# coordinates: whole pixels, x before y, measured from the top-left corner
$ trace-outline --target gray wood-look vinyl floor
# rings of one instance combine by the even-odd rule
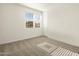
[[[2,45],[0,45],[0,55],[3,56],[50,56],[50,53],[49,53],[42,49],[38,47],[37,48],[37,44],[44,42],[48,42],[53,44],[57,46],[60,46],[67,49],[71,50],[71,51],[79,53],[79,47],[77,47],[67,44],[60,42],[52,39],[48,39],[50,38],[43,36],[38,37],[29,39],[27,39],[19,41],[6,44]]]

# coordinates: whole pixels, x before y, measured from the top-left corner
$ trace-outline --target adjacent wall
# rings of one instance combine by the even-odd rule
[[[26,28],[25,25],[25,21],[26,21],[25,17],[25,13],[31,11],[29,12],[38,13],[42,15],[42,13],[37,11],[33,9],[33,10],[23,6],[15,4],[0,4],[0,44],[9,43],[7,42],[12,42],[24,39],[28,39],[29,38],[38,36],[42,35],[42,25],[41,28]],[[41,26],[42,24],[42,18],[41,20]]]
[[[73,45],[79,46],[79,4],[57,4],[53,6],[52,5],[52,10],[48,10],[47,15],[47,28],[45,32],[45,35],[49,37],[50,38],[60,41]]]

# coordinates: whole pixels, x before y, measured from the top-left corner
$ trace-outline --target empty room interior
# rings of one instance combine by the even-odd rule
[[[0,56],[79,56],[79,4],[77,3],[0,3]]]

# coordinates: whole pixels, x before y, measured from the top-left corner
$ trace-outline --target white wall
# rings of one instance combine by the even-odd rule
[[[79,4],[75,5],[73,4],[67,5],[69,4],[62,5],[58,4],[60,5],[54,5],[54,8],[53,5],[51,10],[48,10],[47,15],[47,29],[45,33],[47,34],[44,34],[50,38],[55,39],[59,41],[60,41],[73,45],[79,46]]]
[[[4,39],[3,38],[3,34],[2,30],[3,26],[2,28],[3,16],[2,11],[2,7],[0,5],[0,40]]]
[[[41,28],[26,28],[25,25],[26,20],[25,19],[25,13],[29,11],[35,13],[39,13],[37,11],[29,9],[25,7],[15,4],[0,4],[0,44],[2,44],[6,43],[20,40],[24,39],[28,39],[29,38],[38,36],[42,35],[42,19],[41,22]],[[40,11],[39,14],[42,14]]]
[[[43,35],[46,35],[47,29],[47,11],[46,9],[43,13]]]

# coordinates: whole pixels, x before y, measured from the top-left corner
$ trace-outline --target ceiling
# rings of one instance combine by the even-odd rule
[[[44,5],[46,4],[38,3],[24,3],[20,4],[22,5],[33,8],[38,10],[43,11],[47,10],[46,6]]]
[[[68,8],[75,6],[73,7],[77,7],[78,6],[79,8],[79,3],[23,3],[20,5],[24,5],[35,9],[43,11],[47,10],[51,10],[55,8],[59,9],[60,7],[60,10],[62,6],[63,8],[66,7],[64,8],[68,7],[70,7]]]

